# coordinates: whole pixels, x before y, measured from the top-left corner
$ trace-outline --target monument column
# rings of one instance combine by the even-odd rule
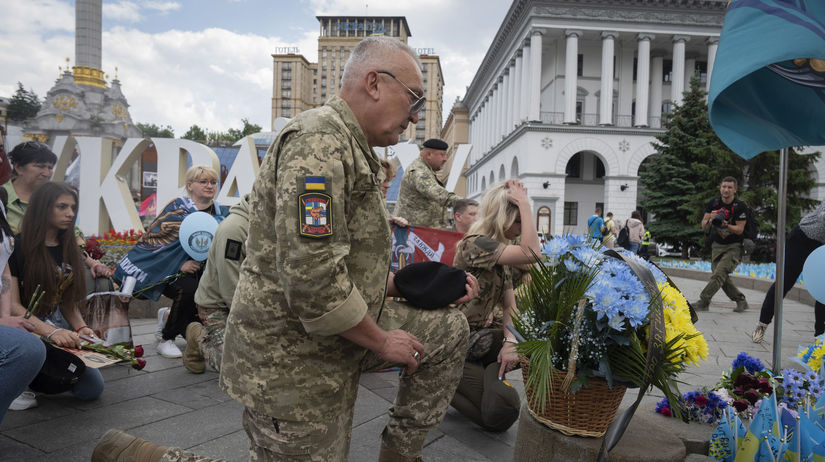
[[[615,46],[614,39],[618,36],[618,32],[609,31],[601,32],[602,42],[601,83],[600,88],[599,125],[613,125],[612,115],[613,103],[614,69]]]
[[[566,40],[565,75],[565,100],[564,118],[563,122],[566,124],[577,124],[576,111],[578,60],[578,37],[582,35],[581,30],[565,30]]]

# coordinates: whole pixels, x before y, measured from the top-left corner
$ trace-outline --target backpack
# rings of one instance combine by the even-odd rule
[[[745,239],[755,240],[757,237],[759,229],[759,224],[754,211],[751,207],[745,204],[746,210],[746,217],[747,221],[744,228],[742,236]]]
[[[628,225],[621,228],[616,241],[617,245],[627,249],[631,248],[630,247],[630,243]]]

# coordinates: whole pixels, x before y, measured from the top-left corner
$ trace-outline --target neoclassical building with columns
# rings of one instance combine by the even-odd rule
[[[663,131],[663,120],[681,99],[692,75],[697,74],[705,86],[709,84],[727,0],[514,0],[462,102],[469,112],[469,141],[473,146],[466,171],[468,197],[480,199],[489,186],[507,178],[519,178],[528,187],[539,231],[554,233],[583,232],[596,206],[612,212],[622,222],[637,208],[639,193],[638,172],[643,160],[656,152],[650,142]]]

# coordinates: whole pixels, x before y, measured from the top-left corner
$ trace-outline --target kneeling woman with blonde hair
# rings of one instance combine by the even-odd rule
[[[518,417],[520,403],[517,391],[504,380],[504,375],[517,364],[518,358],[515,349],[516,338],[506,328],[511,322],[511,315],[517,310],[513,286],[513,268],[525,269],[535,262],[540,253],[540,247],[526,188],[518,180],[509,180],[489,188],[481,203],[478,220],[471,226],[466,236],[458,244],[453,266],[473,274],[479,281],[479,297],[460,306],[468,321],[471,333],[469,349],[461,381],[451,404],[463,414],[489,431],[506,431]],[[520,244],[513,243],[520,236]]]

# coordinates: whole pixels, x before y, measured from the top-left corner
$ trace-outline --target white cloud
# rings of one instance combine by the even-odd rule
[[[142,19],[139,6],[135,3],[130,1],[121,1],[117,3],[104,3],[102,6],[102,11],[104,18],[124,22],[129,22],[133,23],[138,22]]]
[[[181,9],[181,4],[177,2],[171,1],[164,2],[158,1],[144,1],[142,6],[148,9],[156,10],[164,14]]]

